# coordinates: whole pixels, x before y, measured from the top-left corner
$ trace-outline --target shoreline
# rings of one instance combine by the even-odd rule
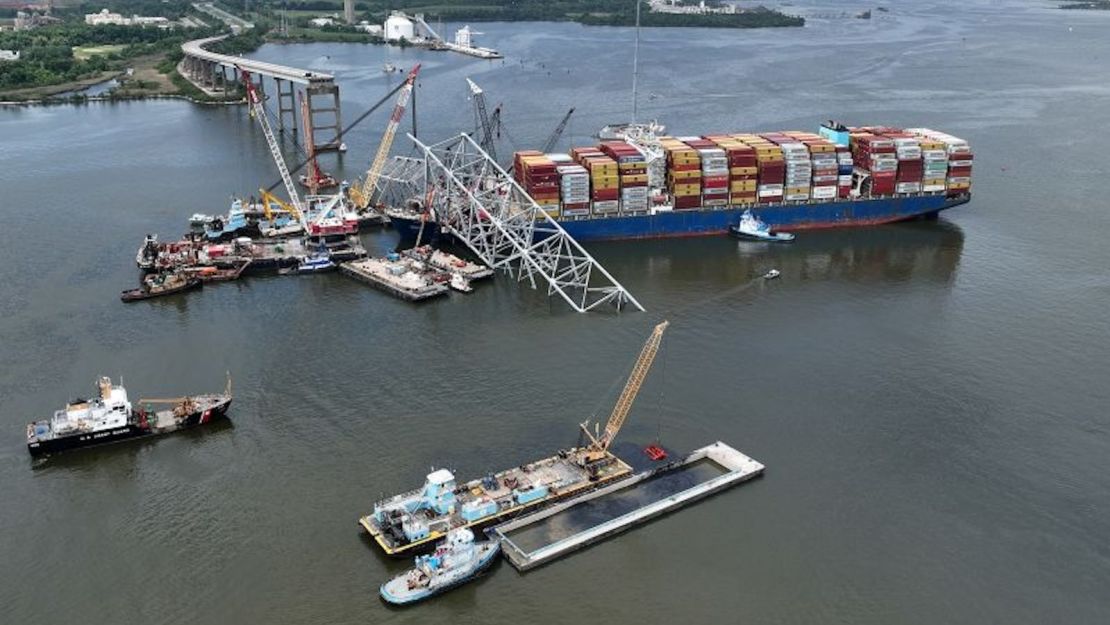
[[[8,101],[0,100],[0,107],[6,108],[11,107],[65,105],[73,105],[94,102],[117,102],[151,100],[180,100],[202,105],[238,106],[246,103],[243,99],[222,101],[214,100],[202,100],[183,94],[138,94],[134,95],[123,95],[83,96],[77,95],[64,98],[45,98],[33,100]]]

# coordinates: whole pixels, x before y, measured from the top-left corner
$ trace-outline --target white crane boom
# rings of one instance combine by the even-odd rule
[[[303,205],[281,151],[271,127],[260,95],[252,80],[250,73],[239,67],[241,76],[247,92],[247,98],[251,115],[257,119],[261,127],[274,161],[278,169],[290,199],[292,205],[302,217],[302,226],[304,226],[303,217],[305,213]]]

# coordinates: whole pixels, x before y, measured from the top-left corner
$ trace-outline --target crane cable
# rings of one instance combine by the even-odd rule
[[[336,136],[336,141],[340,141],[344,135],[352,129],[385,103],[403,87],[407,81],[403,81],[387,93],[381,99],[339,132]],[[290,168],[290,174],[293,174],[301,170],[308,163],[310,159],[305,159],[295,166]],[[270,192],[283,183],[280,179],[266,188],[266,192]]]

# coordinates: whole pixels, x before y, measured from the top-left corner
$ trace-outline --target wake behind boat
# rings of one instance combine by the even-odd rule
[[[492,563],[500,548],[498,541],[475,542],[473,532],[465,527],[448,532],[446,539],[432,554],[415,557],[415,568],[395,577],[381,586],[380,595],[386,602],[401,605],[418,602],[456,587],[473,579]]]
[[[743,213],[738,224],[729,227],[730,235],[737,238],[762,241],[779,242],[792,242],[795,238],[795,234],[783,232],[772,232],[769,225],[753,215],[750,209]]]

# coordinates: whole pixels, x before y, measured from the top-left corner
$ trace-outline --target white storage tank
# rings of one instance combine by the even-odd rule
[[[411,42],[414,38],[414,26],[412,21],[400,15],[392,14],[386,21],[384,27],[385,38],[390,41],[405,39]]]

